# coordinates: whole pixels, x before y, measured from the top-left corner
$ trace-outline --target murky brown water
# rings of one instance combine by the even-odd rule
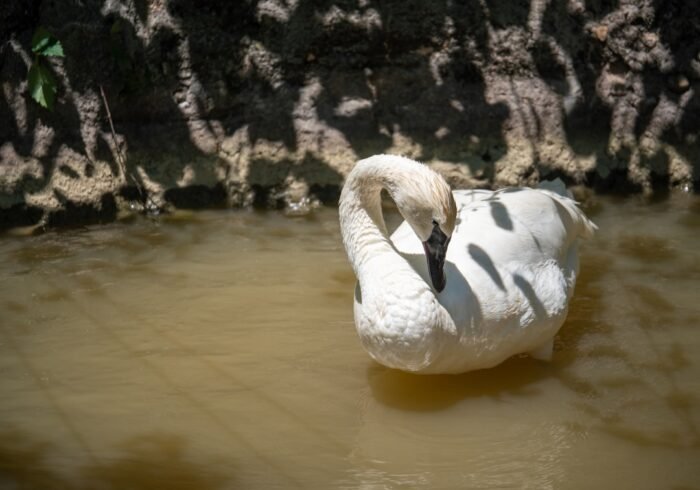
[[[398,373],[374,364],[361,348],[352,323],[353,277],[342,249],[335,210],[322,210],[305,219],[243,212],[207,212],[155,222],[147,220],[28,238],[0,237],[0,488],[146,489],[311,488],[700,488],[700,198],[682,195],[654,204],[607,198],[588,210],[602,231],[584,248],[581,277],[569,317],[558,338],[554,361],[550,365],[525,358],[513,359],[496,369],[459,376],[421,377]]]

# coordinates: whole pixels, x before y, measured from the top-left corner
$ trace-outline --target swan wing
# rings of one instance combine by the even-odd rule
[[[579,238],[591,236],[597,227],[588,220],[572,199],[549,190],[524,188],[508,188],[494,192],[486,196],[482,193],[475,197],[472,191],[455,191],[454,195],[458,208],[458,223],[454,238],[467,247],[472,244],[487,252],[494,263],[503,264],[512,262],[525,263],[535,263],[542,260],[553,259],[559,261],[564,260],[568,255],[569,249]]]

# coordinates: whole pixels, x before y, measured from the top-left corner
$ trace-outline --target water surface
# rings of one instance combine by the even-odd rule
[[[581,275],[568,319],[557,338],[553,363],[547,364],[519,356],[492,370],[457,376],[411,376],[373,364],[360,345],[352,323],[353,276],[341,247],[336,210],[323,209],[298,219],[274,213],[205,212],[28,237],[0,237],[0,488],[146,489],[313,488],[700,488],[700,199],[682,194],[653,204],[637,198],[598,198],[587,210],[601,230],[583,249]]]

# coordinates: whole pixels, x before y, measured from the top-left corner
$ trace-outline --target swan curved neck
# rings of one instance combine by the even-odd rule
[[[400,157],[381,155],[358,162],[347,178],[339,203],[340,224],[344,245],[360,286],[360,295],[355,297],[355,321],[357,330],[363,345],[373,358],[385,365],[411,371],[426,371],[443,350],[442,332],[451,325],[449,313],[441,306],[434,290],[394,246],[388,235],[381,209],[381,190],[386,188],[395,201],[400,188],[421,175],[407,175],[416,171]]]
[[[340,197],[339,207],[341,231],[345,248],[357,276],[360,277],[360,269],[372,259],[388,254],[399,256],[389,238],[381,207],[381,189],[387,189],[391,192],[395,186],[392,176],[393,164],[384,162],[379,164],[367,159],[358,163],[348,176]]]

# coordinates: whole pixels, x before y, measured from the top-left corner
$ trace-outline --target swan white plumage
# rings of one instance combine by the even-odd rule
[[[425,165],[403,157],[388,155],[376,155],[357,163],[346,179],[340,198],[340,222],[344,245],[358,281],[355,293],[354,315],[357,331],[364,347],[377,362],[390,367],[417,373],[458,373],[495,366],[515,354],[526,353],[541,359],[551,359],[553,339],[565,319],[578,272],[578,246],[580,239],[591,236],[597,228],[562,190],[512,188],[495,191],[451,191],[444,179]],[[380,191],[388,190],[405,220],[389,238],[382,214]]]

